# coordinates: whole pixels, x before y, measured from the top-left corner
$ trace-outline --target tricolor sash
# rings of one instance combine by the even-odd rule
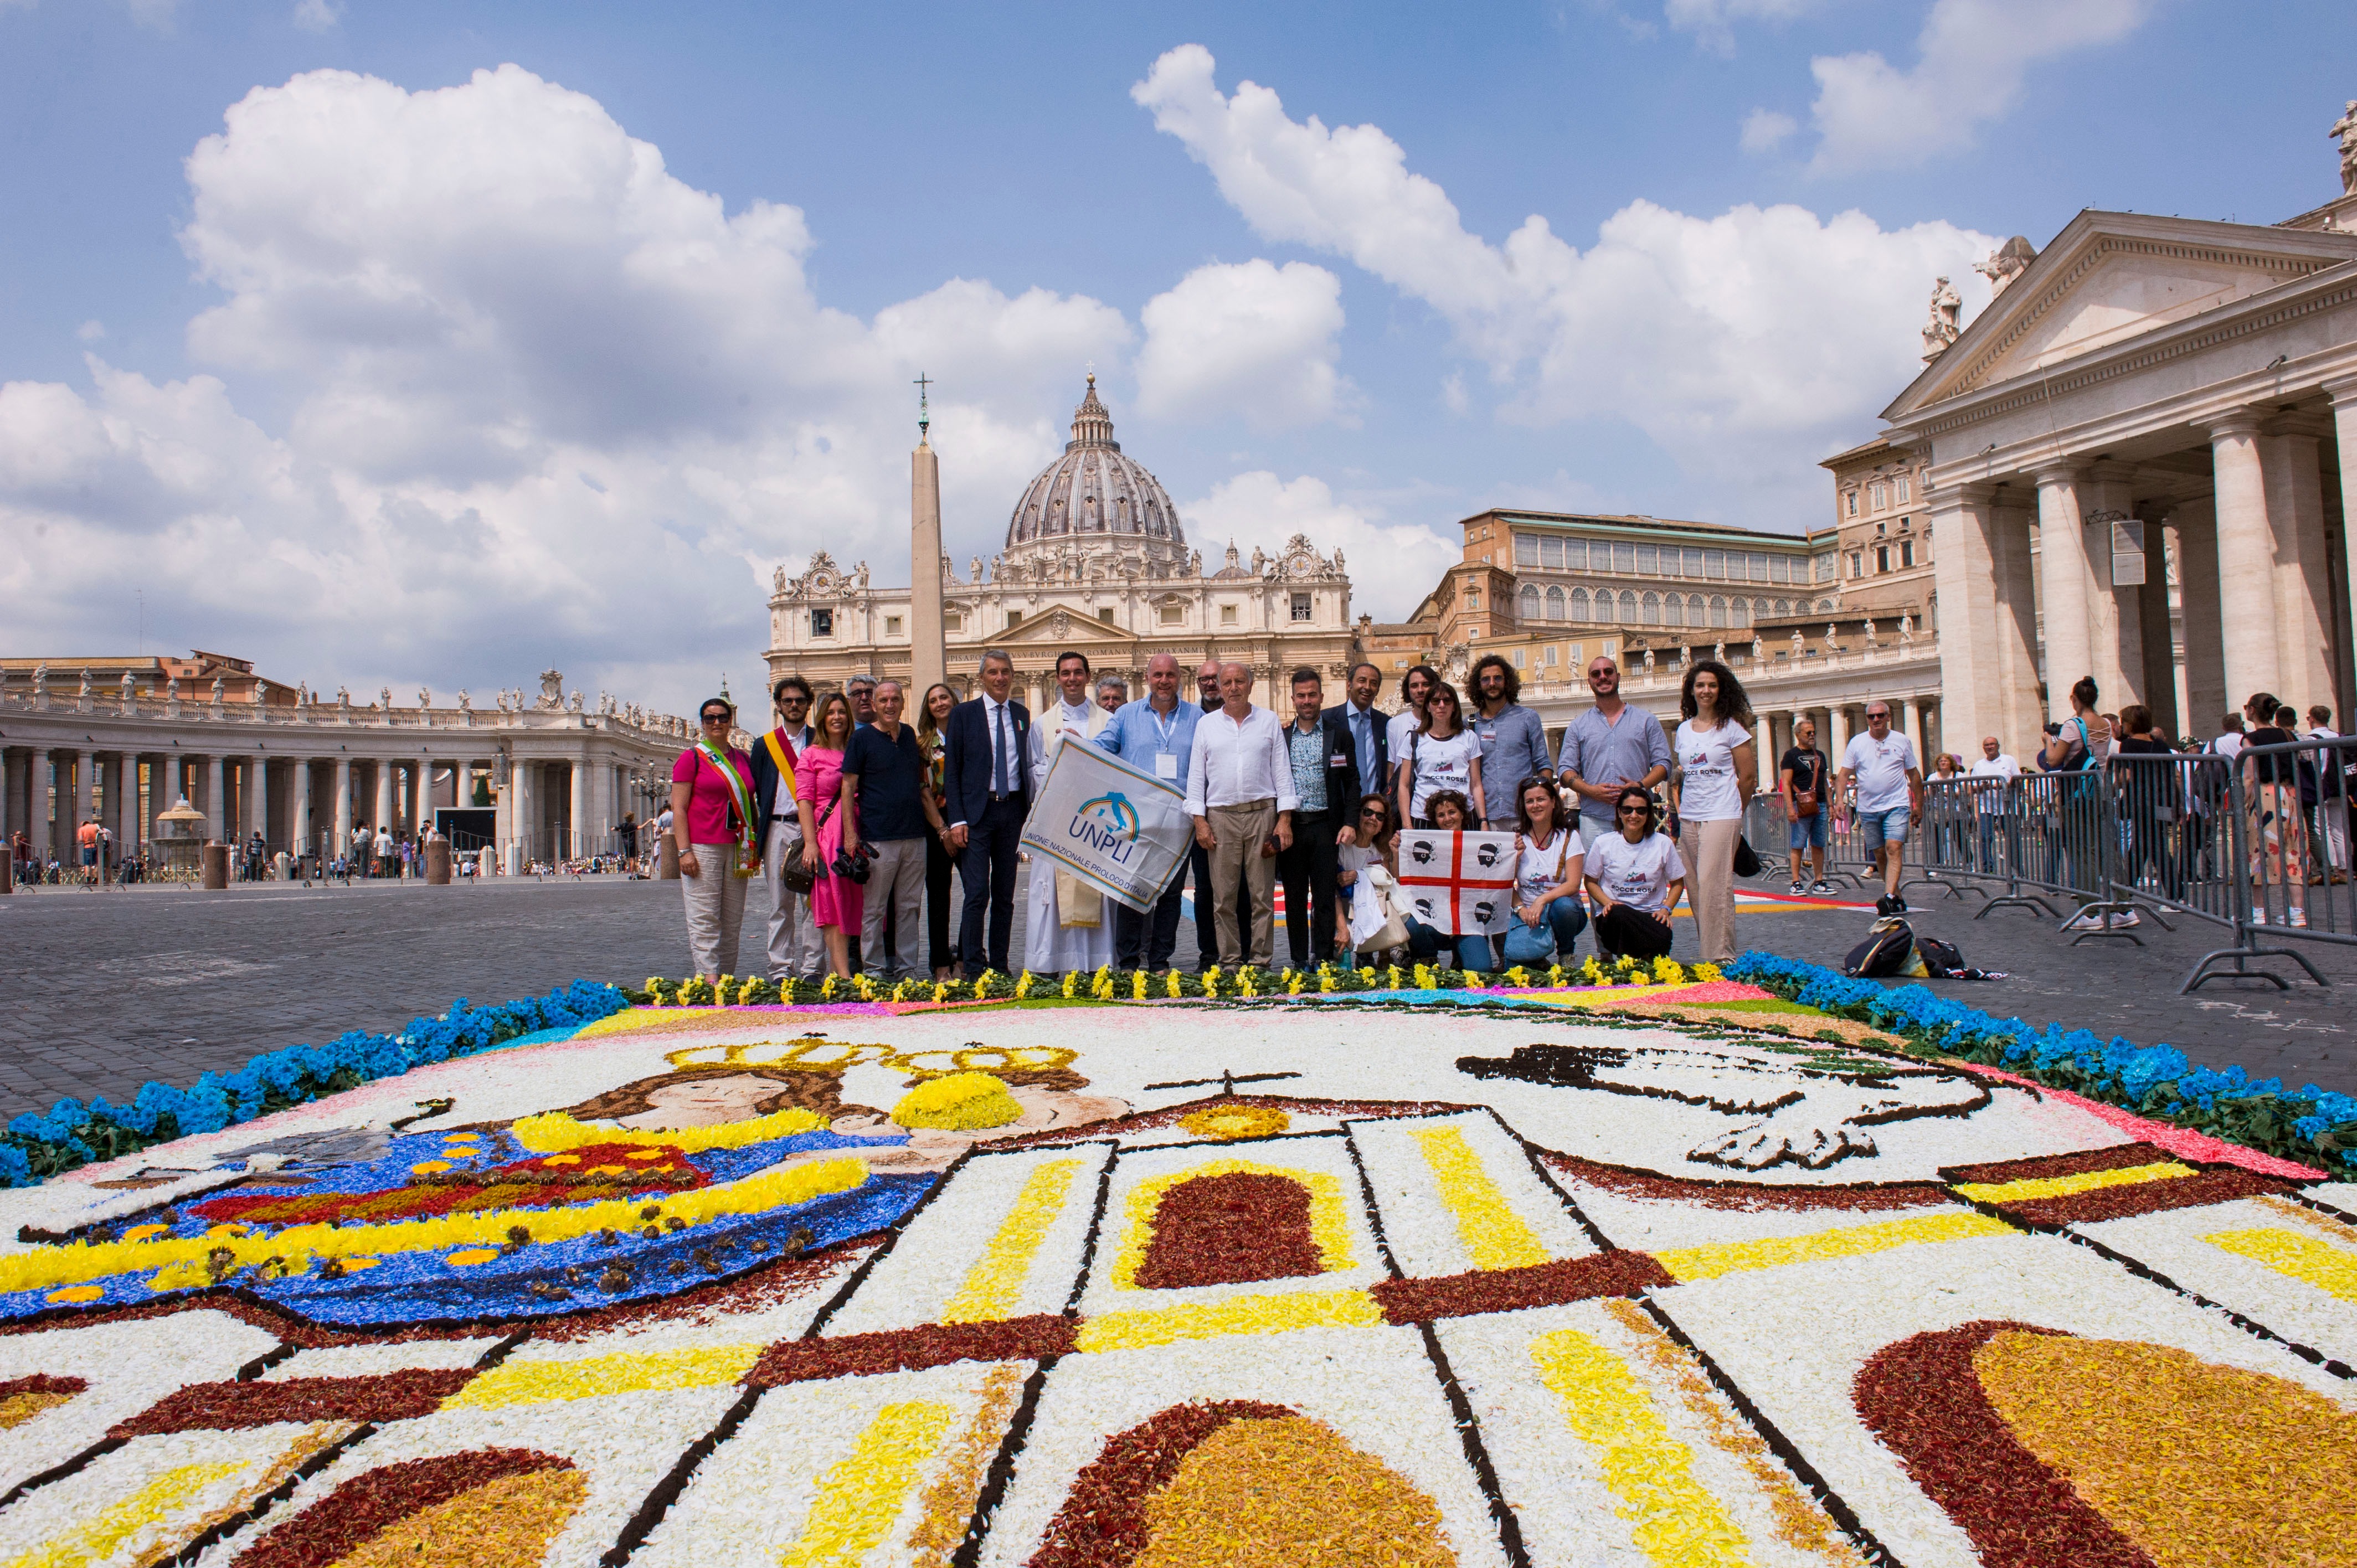
[[[720,774],[729,791],[737,836],[737,875],[748,877],[759,874],[759,849],[751,785],[726,754],[698,736],[692,747]]]

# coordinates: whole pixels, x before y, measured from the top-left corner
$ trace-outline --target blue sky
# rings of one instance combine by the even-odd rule
[[[1824,517],[1823,455],[1860,438],[1910,373],[1933,274],[1984,299],[1968,263],[2016,231],[2041,244],[2083,205],[2273,222],[2335,194],[2330,142],[2357,28],[2346,4],[2195,5],[2190,0],[1580,0],[1523,7],[889,8],[0,0],[0,577],[17,652],[118,650],[133,641],[132,588],[145,588],[148,647],[225,647],[317,685],[514,686],[554,661],[581,684],[668,706],[759,660],[769,575],[822,547],[904,581],[908,375],[933,374],[952,557],[991,553],[1022,479],[1053,454],[1092,360],[1126,446],[1163,478],[1198,544],[1275,545],[1294,531],[1350,550],[1362,610],[1401,615],[1453,550],[1453,521],[1491,503],[1633,510],[1798,530]]]

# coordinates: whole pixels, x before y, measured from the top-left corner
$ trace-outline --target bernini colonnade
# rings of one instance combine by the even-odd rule
[[[2068,716],[2070,685],[2092,674],[2104,712],[2144,702],[2166,734],[2214,735],[2224,714],[2262,690],[2300,708],[2327,703],[2345,734],[2352,692],[2349,517],[2357,507],[2357,195],[2287,227],[2083,211],[1885,412],[1893,443],[1928,450],[1942,629],[1943,683],[1952,750],[1994,734],[2017,752],[2034,742],[2043,720]],[[2181,646],[2172,649],[2168,564],[2174,564],[2181,605]]]

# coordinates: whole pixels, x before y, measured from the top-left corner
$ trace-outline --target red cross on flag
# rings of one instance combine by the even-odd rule
[[[1512,915],[1513,876],[1517,859],[1512,833],[1407,830],[1398,836],[1398,882],[1409,913],[1441,933],[1451,935],[1496,934],[1506,929]]]

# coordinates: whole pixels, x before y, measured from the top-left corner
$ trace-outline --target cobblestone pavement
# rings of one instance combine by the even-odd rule
[[[427,887],[412,883],[319,888],[272,884],[209,894],[163,886],[95,893],[51,888],[0,898],[0,952],[5,952],[5,1007],[0,1007],[0,1117],[47,1107],[60,1096],[128,1098],[148,1079],[190,1084],[205,1070],[233,1070],[258,1051],[328,1039],[349,1028],[389,1030],[464,996],[484,1004],[539,993],[580,977],[636,983],[651,973],[683,973],[687,964],[679,890],[663,883],[593,878]],[[2199,1061],[2357,1093],[2357,1059],[2344,987],[2357,979],[2357,950],[2314,944],[2305,949],[2337,984],[2280,992],[2256,983],[2220,983],[2188,999],[2176,991],[2196,957],[2221,943],[2215,931],[2189,922],[2172,936],[2146,922],[2142,950],[2121,941],[2069,946],[2047,920],[2008,909],[1975,921],[1979,900],[1951,900],[1923,887],[1910,892],[1918,928],[1956,942],[1971,963],[2012,972],[2002,983],[1934,983],[1934,988],[1993,1013],[2177,1044]],[[1738,920],[1739,943],[1834,964],[1863,936],[1870,913],[1849,909],[1746,914]],[[757,950],[767,902],[757,884],[747,908],[748,956]],[[1193,924],[1182,921],[1178,961],[1194,963]],[[1680,920],[1676,956],[1694,958],[1692,922]]]

